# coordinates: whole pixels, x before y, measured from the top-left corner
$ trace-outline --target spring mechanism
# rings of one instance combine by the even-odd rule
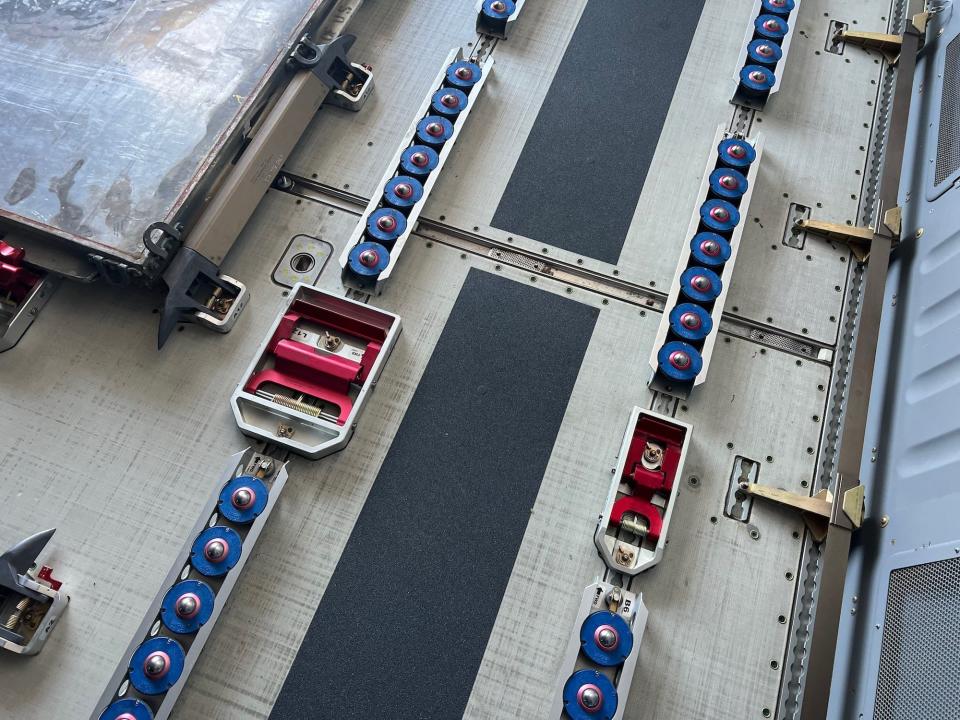
[[[630,513],[623,516],[620,524],[622,528],[641,538],[646,536],[649,531],[649,523],[643,517]]]
[[[17,604],[13,613],[8,617],[3,626],[7,630],[15,631],[21,623],[24,615],[29,608],[32,602],[30,598],[22,598]]]
[[[281,394],[268,395],[268,399],[277,404],[287,408],[295,410],[314,417],[320,417],[322,410],[319,408]]]

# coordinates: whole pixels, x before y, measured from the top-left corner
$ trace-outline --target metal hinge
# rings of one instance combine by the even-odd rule
[[[825,489],[812,496],[797,494],[784,490],[751,483],[741,483],[740,490],[746,495],[761,497],[786,507],[799,511],[816,542],[821,542],[826,538],[827,530],[833,516],[834,506],[833,494]],[[862,485],[856,485],[844,493],[841,508],[854,529],[862,526],[864,507],[864,489]]]

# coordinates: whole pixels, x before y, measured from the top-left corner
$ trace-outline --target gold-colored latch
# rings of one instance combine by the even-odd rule
[[[841,507],[844,513],[850,521],[854,528],[861,527],[863,519],[865,504],[865,494],[863,485],[857,485],[845,491]]]
[[[884,57],[890,65],[897,64],[901,52],[903,39],[903,35],[863,31],[839,30],[833,38],[836,43],[845,43],[879,51]],[[921,36],[925,35],[927,24],[931,16],[931,12],[922,12],[913,16],[911,20],[912,25]]]
[[[829,222],[804,218],[796,221],[794,225],[795,229],[825,237],[831,240],[842,242],[848,245],[851,251],[858,261],[864,262],[869,256],[870,250],[874,235],[874,231],[871,227],[851,226]]]
[[[866,49],[878,50],[891,65],[896,64],[900,55],[902,44],[902,35],[862,31],[839,30],[835,35],[835,42],[841,42],[846,44],[857,45]]]
[[[812,496],[797,494],[784,490],[751,483],[740,483],[740,490],[747,495],[761,497],[776,503],[799,511],[816,542],[821,542],[825,539],[832,515],[833,507],[833,495],[827,490],[823,490]],[[845,491],[841,505],[842,509],[854,528],[858,528],[862,525],[864,508],[864,489],[861,484]]]
[[[900,205],[892,208],[887,209],[884,214],[883,221],[884,225],[888,228],[895,238],[900,238],[902,226],[902,211]]]

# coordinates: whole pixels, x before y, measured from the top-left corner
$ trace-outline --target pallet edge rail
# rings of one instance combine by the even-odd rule
[[[898,66],[879,187],[878,205],[874,226],[867,228],[845,228],[827,223],[799,221],[797,227],[847,242],[858,259],[865,263],[863,286],[859,302],[858,329],[852,354],[852,368],[840,432],[839,455],[833,493],[803,498],[787,493],[771,493],[769,488],[747,485],[742,491],[795,509],[803,513],[816,541],[822,543],[820,585],[808,654],[808,664],[800,713],[801,720],[825,720],[828,716],[830,695],[852,532],[862,525],[865,502],[860,475],[886,283],[891,251],[901,239],[899,193],[905,142],[918,53],[923,46],[928,21],[932,13],[924,10],[924,0],[909,0]]]

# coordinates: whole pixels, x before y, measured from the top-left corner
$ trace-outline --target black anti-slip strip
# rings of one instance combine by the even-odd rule
[[[617,262],[659,139],[663,125],[703,7],[704,0],[593,0],[587,3],[493,219],[492,226],[609,263]]]
[[[315,718],[343,720],[453,720],[461,717],[467,703],[596,320],[596,309],[495,275],[470,271],[318,608],[272,712],[272,720]]]

